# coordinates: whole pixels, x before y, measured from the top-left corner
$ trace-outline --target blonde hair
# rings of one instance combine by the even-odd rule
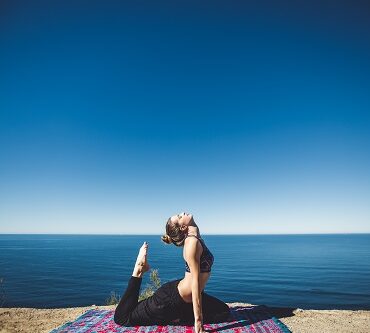
[[[166,243],[169,244],[173,243],[172,242],[172,241],[169,235],[165,234],[166,235],[161,236],[161,240]]]
[[[164,242],[168,244],[173,244],[176,246],[180,247],[184,245],[185,237],[186,239],[186,234],[180,229],[180,225],[176,222],[172,222],[170,217],[167,221],[166,226],[166,234],[162,236],[161,235],[161,240]]]

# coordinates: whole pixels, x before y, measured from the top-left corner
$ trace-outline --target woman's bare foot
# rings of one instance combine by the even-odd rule
[[[142,277],[143,274],[150,269],[150,267],[147,261],[147,253],[148,243],[146,242],[144,242],[139,251],[139,252],[135,265],[132,275],[132,276],[137,277]]]

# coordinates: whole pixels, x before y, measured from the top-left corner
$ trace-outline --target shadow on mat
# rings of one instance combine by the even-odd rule
[[[281,318],[294,316],[294,312],[295,308],[285,307],[270,307],[263,305],[256,306],[236,306],[232,307],[233,315],[230,315],[226,321],[219,322],[221,321],[206,322],[205,324],[212,323],[221,323],[225,324],[221,327],[210,329],[205,329],[206,332],[216,332],[235,328],[247,326],[261,321],[266,320],[272,319],[272,317],[279,319]]]

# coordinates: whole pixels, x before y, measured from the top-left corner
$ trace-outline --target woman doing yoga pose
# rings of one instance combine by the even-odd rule
[[[228,317],[230,310],[227,304],[217,298],[205,293],[204,289],[211,273],[211,269],[214,259],[212,254],[199,234],[199,229],[194,220],[192,214],[184,213],[171,216],[166,223],[166,234],[161,237],[162,241],[176,246],[183,247],[183,257],[185,261],[185,274],[184,278],[165,283],[150,297],[138,302],[139,293],[143,275],[150,267],[147,260],[148,254],[148,243],[144,242],[139,251],[135,265],[126,290],[115,310],[114,319],[115,323],[122,326],[179,324],[184,325],[194,325],[195,333],[204,333],[203,324],[225,321]]]

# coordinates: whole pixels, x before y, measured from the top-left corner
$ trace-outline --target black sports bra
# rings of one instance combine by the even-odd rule
[[[189,235],[186,237],[190,236],[194,236],[195,237],[201,242],[203,249],[200,259],[200,272],[210,272],[214,261],[214,257],[213,255],[207,247],[204,242],[202,238],[195,235]],[[186,272],[190,272],[190,268],[185,260],[185,268]]]

